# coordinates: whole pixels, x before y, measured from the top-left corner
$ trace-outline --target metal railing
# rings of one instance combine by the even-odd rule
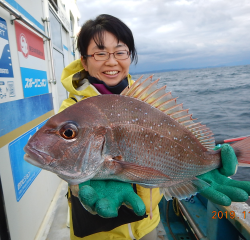
[[[53,48],[51,39],[49,39],[48,43],[49,45],[49,60],[51,63],[51,67],[52,79],[48,81],[50,82],[49,83],[57,84],[56,83],[56,78],[55,73],[54,62],[52,50]],[[42,19],[42,20],[46,26],[48,36],[50,37],[48,38],[51,38],[51,29],[50,22],[48,18],[44,18],[46,19]]]
[[[32,23],[25,18],[23,17],[14,9],[2,0],[0,0],[0,6],[4,8],[6,10],[13,16],[15,17],[15,18],[11,20],[12,25],[14,21],[17,20],[18,20],[29,26],[30,28],[36,32],[41,35],[48,40],[50,40],[50,38],[41,31]]]

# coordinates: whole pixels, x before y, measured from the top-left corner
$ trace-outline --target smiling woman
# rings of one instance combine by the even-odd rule
[[[75,240],[84,239],[88,240],[95,239],[148,239],[153,240],[157,238],[155,229],[160,220],[158,204],[162,197],[158,188],[152,189],[152,200],[151,211],[153,214],[152,220],[149,216],[150,210],[150,190],[135,184],[133,186],[128,183],[109,181],[97,181],[95,180],[71,186],[69,192],[69,204],[71,216],[70,229],[71,240]],[[81,55],[81,59],[74,61],[64,69],[61,80],[63,85],[69,93],[69,98],[63,101],[60,110],[61,111],[77,102],[93,96],[104,94],[120,94],[127,86],[131,86],[133,82],[129,73],[129,69],[131,62],[137,63],[137,53],[135,47],[133,35],[130,29],[121,20],[109,15],[103,14],[92,20],[87,21],[82,27],[78,37],[77,46]],[[66,138],[71,137],[72,132],[63,132]],[[91,113],[88,109],[83,114]],[[99,116],[92,116],[94,121]]]
[[[137,62],[137,56],[132,33],[126,25],[118,19],[108,15],[101,15],[93,21],[91,19],[84,24],[80,32],[77,44],[79,52],[81,53],[81,59],[83,66],[90,76],[94,77],[104,82],[108,86],[115,86],[122,80],[127,77],[131,60]]]
[[[94,39],[91,39],[87,51],[89,55],[83,55],[81,59],[83,67],[88,71],[90,76],[94,77],[104,82],[108,86],[114,86],[118,84],[122,79],[126,78],[128,74],[131,61],[129,57],[129,50],[126,44],[122,42],[117,42],[117,38],[112,34],[106,31],[103,34],[104,46],[97,45]]]

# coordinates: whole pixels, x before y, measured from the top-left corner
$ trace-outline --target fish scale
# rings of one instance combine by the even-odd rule
[[[140,111],[135,114],[134,111],[132,113],[130,112],[124,114],[120,113],[121,118],[114,116],[112,119],[112,126],[117,125],[118,127],[113,127],[114,139],[118,144],[120,148],[121,153],[125,161],[134,163],[145,166],[152,167],[157,170],[161,170],[162,171],[171,178],[173,174],[170,175],[171,166],[174,162],[176,166],[178,162],[182,164],[177,167],[173,165],[173,168],[178,169],[178,172],[174,172],[175,174],[179,172],[183,173],[179,176],[174,175],[174,178],[181,179],[189,177],[189,178],[193,177],[197,174],[197,170],[203,169],[202,173],[208,171],[215,167],[211,165],[211,161],[207,161],[208,169],[204,168],[204,164],[200,166],[198,163],[194,165],[190,164],[190,160],[184,150],[183,151],[184,147],[176,143],[175,137],[173,137],[173,143],[167,143],[164,135],[164,131],[160,136],[159,132],[166,128],[165,124],[157,124],[157,119],[155,119],[155,127],[154,131],[149,132],[148,128],[151,124],[147,122],[142,121],[138,121],[138,125],[135,125],[133,121],[129,125],[124,123],[131,119],[141,118],[140,114],[144,115],[144,111]],[[168,148],[175,148],[175,145],[179,147],[176,151],[181,156],[177,159],[167,158],[165,152],[170,152],[175,156],[175,151]],[[156,139],[162,139],[162,146],[161,151],[154,151],[154,149],[157,144],[154,139],[155,135],[155,131],[157,134]],[[123,98],[122,101],[123,107],[128,108],[125,104],[125,100]],[[178,135],[182,135],[181,130],[180,129]],[[144,145],[140,145],[142,138]],[[108,117],[110,112],[106,112],[106,114]],[[148,162],[147,159],[151,159],[153,161]],[[160,168],[159,165],[160,164],[165,167]],[[193,172],[189,169],[193,169],[196,171]],[[160,153],[162,157],[157,157]],[[197,152],[200,156],[201,151]],[[99,173],[98,177],[102,178]],[[134,158],[130,158],[132,154]],[[116,108],[115,110],[116,114],[117,112]],[[187,167],[189,170],[186,171]],[[111,105],[114,107],[114,104]],[[124,126],[124,129],[121,127]],[[143,147],[147,146],[147,148]],[[138,152],[138,148],[140,149]]]
[[[198,150],[202,153],[203,152],[200,146],[196,146],[198,141],[193,137],[191,140],[190,132],[187,131],[187,129],[179,125],[177,129],[176,123],[173,119],[169,118],[164,114],[162,114],[160,119],[155,117],[155,116],[159,117],[159,113],[156,109],[150,108],[151,112],[150,116],[147,115],[147,111],[142,111],[144,110],[139,111],[137,107],[133,107],[132,112],[125,113],[120,111],[123,109],[127,109],[130,107],[127,105],[125,105],[125,100],[121,100],[118,104],[118,100],[115,100],[119,107],[114,108],[114,103],[112,109],[106,109],[104,106],[104,111],[107,116],[112,116],[112,119],[109,119],[113,125],[114,123],[120,125],[128,123],[132,125],[139,119],[137,124],[146,128],[149,128],[156,132],[160,132],[165,135],[171,135],[172,131],[172,139],[177,142],[179,138],[181,140],[186,137],[188,138],[183,143],[186,149],[191,143]],[[130,101],[129,99],[129,103],[135,105],[136,101]],[[115,112],[121,116],[115,117],[118,116],[112,113]],[[111,102],[112,101],[110,96],[109,98]],[[175,131],[175,127],[177,130]],[[167,122],[167,127],[166,125]]]
[[[140,77],[130,88],[126,88],[120,95],[107,94],[88,98],[75,104],[49,119],[45,125],[31,137],[25,148],[25,160],[37,166],[55,173],[71,185],[79,184],[88,180],[110,179],[139,184],[148,188],[159,187],[167,200],[176,197],[180,199],[187,197],[210,185],[195,177],[221,166],[220,151],[213,151],[214,143],[213,133],[204,125],[194,120],[187,109],[183,109],[183,105],[176,102],[177,98],[173,98],[171,92],[165,93],[166,86],[160,88],[156,87],[158,80],[152,82],[152,76],[144,80]],[[245,161],[250,154],[247,152],[240,155],[239,161]],[[249,138],[242,144],[249,147]]]
[[[104,111],[107,116],[112,116],[112,119],[108,119],[113,123],[116,123],[117,125],[128,124],[126,123],[132,124],[136,123],[143,127],[152,129],[153,131],[160,132],[165,136],[169,136],[176,142],[185,138],[184,134],[186,134],[187,138],[183,143],[183,146],[186,148],[191,145],[195,148],[202,153],[203,152],[199,146],[197,146],[197,141],[193,136],[193,139],[190,138],[190,132],[187,133],[187,128],[180,129],[181,125],[177,129],[177,124],[180,125],[180,124],[176,123],[174,119],[168,118],[165,114],[159,115],[157,109],[151,108],[150,110],[152,111],[149,116],[147,112],[149,109],[146,111],[138,106],[133,106],[132,110],[123,112],[121,112],[121,109],[129,109],[130,107],[129,105],[125,105],[125,101],[124,103],[117,102],[118,107],[114,104],[111,105],[113,106],[110,110],[104,107]],[[129,100],[129,104],[136,105],[136,102]],[[155,118],[156,115],[159,118]],[[112,113],[114,112],[118,115]],[[166,125],[167,122],[167,127]]]

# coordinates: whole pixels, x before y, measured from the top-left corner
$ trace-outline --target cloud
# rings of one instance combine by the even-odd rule
[[[82,17],[80,21],[82,23],[91,18],[93,18],[100,14],[106,13],[117,17],[127,24],[133,32],[139,57],[139,62],[137,66],[134,70],[138,71],[160,69],[191,67],[199,67],[223,65],[250,64],[250,14],[250,2],[245,0],[230,1],[226,0],[210,0],[206,1],[200,0],[130,0],[127,1],[121,0],[112,1],[108,0],[96,1],[78,0],[77,3]]]

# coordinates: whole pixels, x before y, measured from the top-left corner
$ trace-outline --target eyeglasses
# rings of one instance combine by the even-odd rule
[[[110,53],[105,51],[97,52],[91,55],[84,55],[84,57],[94,57],[95,60],[100,61],[104,61],[109,59],[110,58],[110,54],[113,54],[115,59],[119,60],[123,60],[128,59],[130,55],[129,51],[123,50],[119,51],[115,51],[114,53]]]

